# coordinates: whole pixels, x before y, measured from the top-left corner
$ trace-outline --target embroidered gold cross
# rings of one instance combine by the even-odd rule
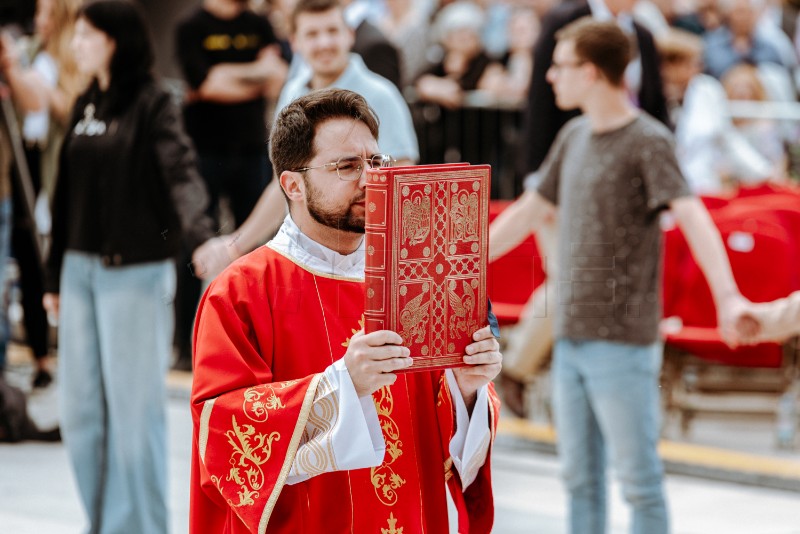
[[[404,527],[396,528],[396,524],[398,520],[394,517],[392,512],[387,521],[389,528],[385,529],[381,528],[381,534],[403,534]]]

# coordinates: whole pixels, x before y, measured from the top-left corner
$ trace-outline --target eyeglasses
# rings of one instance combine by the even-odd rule
[[[336,161],[316,166],[295,169],[291,172],[300,172],[327,167],[334,167],[339,178],[344,181],[354,181],[360,179],[366,165],[370,168],[387,167],[391,167],[395,160],[390,155],[382,154],[376,154],[365,158],[358,156],[342,157]]]

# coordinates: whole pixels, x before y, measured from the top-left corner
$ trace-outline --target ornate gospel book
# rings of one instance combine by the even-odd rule
[[[419,371],[462,366],[465,347],[472,342],[472,333],[487,324],[487,293],[488,221],[491,169],[489,165],[447,164],[371,169],[367,171],[366,202],[365,333],[387,329],[399,332],[415,361],[409,371]]]

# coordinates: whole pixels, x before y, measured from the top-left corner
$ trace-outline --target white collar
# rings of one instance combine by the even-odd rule
[[[350,88],[358,86],[363,78],[363,73],[367,68],[361,56],[355,53],[350,53],[347,66],[338,78],[326,87],[343,88]],[[309,92],[312,90],[311,85],[314,75],[312,70],[308,68],[305,74],[306,78],[304,85]]]
[[[365,255],[365,239],[352,254],[343,255],[315,241],[304,234],[288,214],[275,237],[269,242],[269,246],[289,257],[301,266],[324,275],[337,276],[358,279],[364,279]]]

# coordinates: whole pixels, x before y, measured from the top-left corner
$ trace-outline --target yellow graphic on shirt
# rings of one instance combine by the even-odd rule
[[[233,36],[226,34],[210,34],[203,41],[203,48],[208,51],[224,51],[233,48],[237,50],[254,49],[259,49],[261,46],[261,40],[258,34],[237,34]]]

